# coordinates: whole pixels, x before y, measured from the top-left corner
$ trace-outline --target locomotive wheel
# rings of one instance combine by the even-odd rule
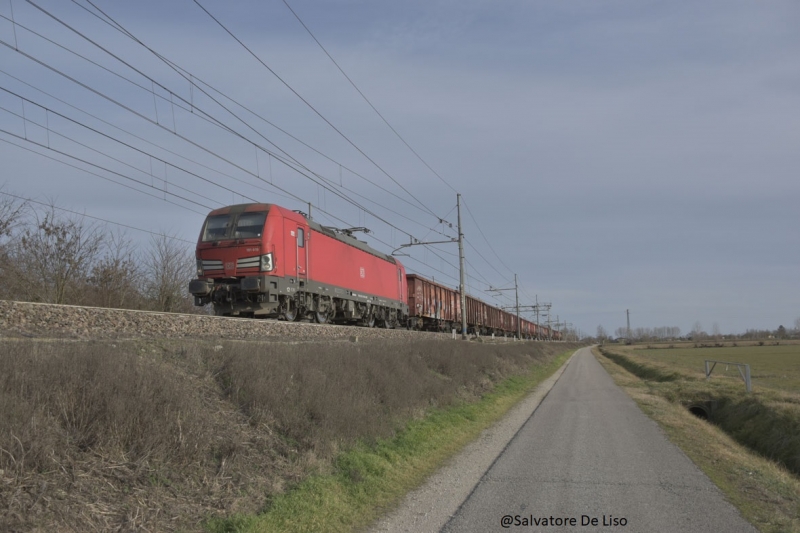
[[[328,311],[326,312],[317,312],[313,313],[315,322],[322,324],[329,323],[333,316],[333,312]]]
[[[291,307],[290,309],[286,309],[283,313],[282,316],[286,321],[291,322],[297,321],[301,319],[305,314],[301,313],[299,308],[295,307],[293,302],[287,302],[287,307]]]
[[[374,327],[376,321],[374,316],[372,315],[371,315],[361,323],[365,327],[370,328]]]

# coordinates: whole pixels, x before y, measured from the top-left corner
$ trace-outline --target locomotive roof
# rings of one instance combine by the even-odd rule
[[[273,206],[272,204],[256,203],[250,203],[246,204],[237,204],[216,209],[211,211],[208,216],[222,215],[227,214],[236,214],[244,212],[252,212],[267,211]]]
[[[286,217],[305,221],[311,229],[370,254],[397,265],[397,260],[392,256],[379,252],[368,245],[364,242],[344,233],[336,231],[332,228],[326,227],[308,219],[305,215],[274,204],[258,203],[250,203],[248,204],[240,204],[223,207],[212,211],[209,216],[229,214],[238,214],[244,212],[255,212],[272,210],[277,209]]]
[[[361,241],[350,235],[335,231],[331,228],[319,224],[310,220],[306,220],[310,228],[325,235],[338,240],[344,243],[394,264],[397,264],[397,260],[392,256],[380,252],[372,248],[366,242]]]

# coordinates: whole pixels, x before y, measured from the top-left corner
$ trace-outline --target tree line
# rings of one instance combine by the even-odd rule
[[[800,317],[794,321],[794,328],[788,328],[782,325],[773,330],[765,329],[749,329],[739,334],[722,334],[719,326],[716,322],[712,326],[711,333],[707,333],[699,321],[694,324],[692,330],[684,336],[681,335],[681,328],[673,326],[649,328],[643,327],[631,328],[629,332],[626,327],[618,327],[614,332],[614,338],[623,338],[638,342],[644,342],[664,340],[710,340],[733,339],[760,339],[775,338],[779,339],[800,338]],[[599,341],[613,339],[602,325],[598,325],[595,339]]]
[[[111,229],[108,224],[95,222],[77,215],[66,214],[52,202],[41,207],[2,193],[0,197],[0,299],[59,304],[68,304],[172,312],[204,312],[195,306],[187,286],[195,272],[194,246],[166,233],[153,235],[146,246],[140,247],[123,231]]]

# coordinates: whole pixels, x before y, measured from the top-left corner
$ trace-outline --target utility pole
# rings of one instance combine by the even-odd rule
[[[515,284],[515,290],[516,312],[516,325],[517,339],[521,339],[520,311],[519,303],[518,290],[517,276],[516,272],[514,276]]]
[[[461,194],[457,193],[458,234],[458,238],[450,238],[449,240],[441,241],[421,242],[409,235],[410,241],[409,243],[401,245],[392,252],[391,256],[409,255],[398,253],[398,251],[404,248],[419,245],[443,244],[448,243],[457,242],[459,250],[460,269],[459,290],[460,296],[462,340],[467,340],[466,307],[465,280],[465,263],[463,241],[463,234],[461,221],[460,198]],[[452,229],[452,224],[440,218],[440,222],[447,225]]]
[[[548,312],[552,305],[551,303],[538,303],[538,295],[536,295],[536,303],[533,307],[536,314],[536,323],[538,328],[540,324],[540,309],[545,310],[543,311]],[[537,332],[537,338],[541,338],[540,332]]]
[[[516,303],[515,307],[516,311],[516,335],[517,339],[521,339],[521,328],[519,315],[520,311],[518,292],[517,274],[514,274],[515,285],[513,289],[511,288],[494,288],[490,286],[488,290],[491,291],[500,291],[515,290],[515,299]]]
[[[626,309],[627,327],[627,340],[630,341],[631,339],[630,319],[630,316],[629,309]]]
[[[460,266],[460,285],[459,289],[460,294],[461,316],[462,341],[467,339],[466,313],[465,274],[465,262],[463,244],[463,236],[461,220],[460,201],[461,194],[457,192],[457,208],[458,230],[458,242]]]

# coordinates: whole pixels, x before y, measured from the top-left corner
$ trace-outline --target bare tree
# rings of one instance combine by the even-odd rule
[[[799,317],[795,319],[794,323],[794,327],[795,333],[800,334],[800,317]]]
[[[144,255],[146,263],[145,272],[145,280],[146,293],[151,303],[150,307],[155,310],[169,312],[194,312],[192,300],[188,292],[188,285],[193,276],[196,265],[193,249],[177,240],[175,236],[164,234],[151,238],[150,248]]]
[[[142,289],[143,273],[134,247],[131,241],[124,232],[114,232],[107,235],[104,256],[92,267],[91,276],[88,280],[92,292],[91,299],[88,303],[103,307],[126,308],[141,308],[143,296]]]
[[[28,206],[27,202],[18,199],[14,197],[3,194],[2,187],[0,187],[0,245],[11,236],[13,232],[21,223],[24,213]]]
[[[703,329],[702,325],[700,321],[696,321],[693,326],[692,332],[692,338],[696,340],[705,338],[707,335]]]
[[[11,247],[10,254],[16,274],[17,281],[15,294],[26,300],[60,304],[78,302],[86,283],[86,279],[103,245],[104,235],[100,227],[94,224],[89,224],[78,218],[59,217],[56,213],[55,205],[51,205],[43,214],[33,213],[34,222],[21,232],[19,240]]]
[[[607,338],[608,338],[608,334],[604,327],[602,325],[598,325],[597,328],[596,337],[597,335],[598,340],[603,340]]]
[[[0,299],[14,299],[14,282],[18,274],[11,255],[11,242],[15,233],[19,229],[28,206],[26,202],[17,199],[13,197],[2,194],[2,188],[0,188]]]
[[[712,334],[717,341],[721,336],[721,333],[719,325],[716,321],[712,325]]]

